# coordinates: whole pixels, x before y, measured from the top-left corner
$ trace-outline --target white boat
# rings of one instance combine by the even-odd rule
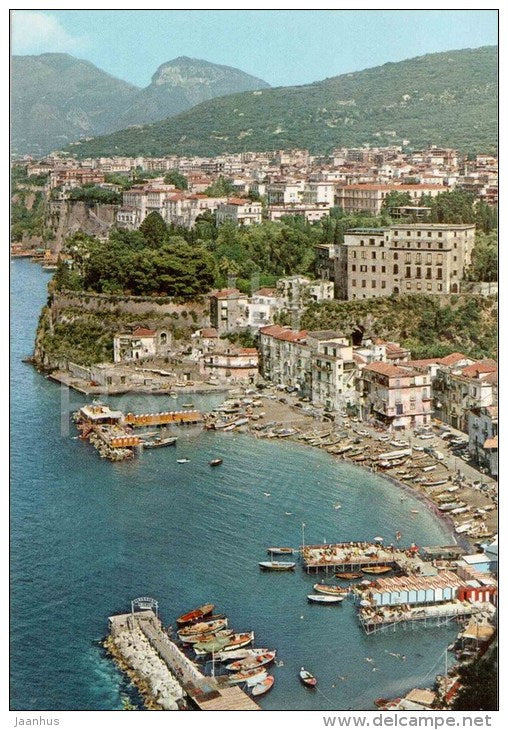
[[[263,561],[258,563],[262,570],[269,571],[291,571],[295,569],[296,562],[271,561]]]
[[[345,599],[346,595],[340,595],[336,596],[332,595],[316,594],[309,594],[307,597],[310,602],[320,603],[325,604],[334,604],[339,603]]]
[[[227,662],[238,660],[242,660],[250,657],[254,657],[272,653],[276,656],[276,651],[265,648],[243,648],[229,651],[221,651],[216,654],[215,657],[218,661]]]
[[[248,686],[252,686],[266,679],[268,675],[268,673],[266,669],[262,667],[259,668],[235,673],[228,676],[228,680],[230,684],[246,682]]]
[[[190,461],[190,460],[186,458],[180,458],[182,459],[177,459],[177,463],[182,464],[191,462]]]

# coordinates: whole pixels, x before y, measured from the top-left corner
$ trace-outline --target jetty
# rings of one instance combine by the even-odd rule
[[[456,600],[433,605],[417,605],[410,607],[390,607],[386,606],[373,609],[366,608],[359,611],[359,621],[365,632],[369,635],[385,630],[394,630],[398,627],[411,628],[422,625],[429,626],[440,626],[447,625],[451,622],[482,613],[485,609],[485,605],[473,604],[466,601]]]
[[[158,616],[157,602],[152,599],[134,599],[131,612],[109,616],[109,633],[104,645],[123,670],[127,672],[140,691],[148,709],[159,709],[176,710],[188,707],[201,710],[260,710],[259,706],[238,686],[228,685],[228,676],[216,677],[203,675],[198,666],[186,656],[167,634]],[[143,610],[136,610],[136,606],[142,606]]]
[[[362,542],[345,542],[343,543],[312,545],[306,545],[301,548],[301,555],[304,569],[308,572],[330,571],[339,572],[357,572],[365,567],[384,566],[396,567],[408,571],[412,570],[416,572],[423,569],[425,564],[417,555],[418,548],[414,547],[408,548],[384,547],[378,543]]]

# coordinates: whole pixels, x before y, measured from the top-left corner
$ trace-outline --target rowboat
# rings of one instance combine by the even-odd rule
[[[265,654],[260,654],[256,656],[248,657],[244,659],[235,661],[225,667],[229,671],[238,672],[245,671],[266,665],[274,661],[276,655],[275,652],[268,652]]]
[[[363,573],[376,575],[390,572],[393,569],[389,566],[373,566],[369,567],[366,567],[361,569]]]
[[[333,595],[309,594],[307,597],[309,601],[317,603],[326,604],[338,603],[344,600],[346,596],[342,595],[337,596]]]
[[[224,642],[217,651],[224,652],[241,648],[250,644],[254,639],[254,632],[248,632],[250,633],[234,634],[229,637],[224,638]],[[211,641],[200,643],[194,645],[194,650],[197,656],[202,656],[214,652],[215,648],[216,640],[212,639]],[[218,642],[223,642],[220,638]]]
[[[310,672],[306,670],[302,667],[299,673],[299,678],[303,684],[309,687],[315,687],[317,684],[317,680]]]
[[[187,637],[202,634],[218,631],[227,628],[228,622],[228,618],[221,618],[197,623],[187,626],[178,631],[178,635],[183,641]]]
[[[337,579],[348,580],[355,580],[361,578],[361,574],[360,573],[348,572],[338,572],[334,574]]]
[[[240,672],[230,675],[228,678],[229,683],[232,684],[244,682],[251,686],[256,684],[266,679],[268,675],[267,671],[262,667],[250,670]]]
[[[321,594],[334,595],[332,596],[339,595],[347,595],[348,590],[339,586],[335,586],[323,584],[314,584],[313,587],[316,592]]]
[[[292,562],[270,561],[264,561],[259,563],[260,569],[268,571],[291,571],[295,569],[296,563]]]
[[[212,467],[218,466],[222,464],[223,463],[223,459],[218,458],[210,461],[209,464]]]
[[[265,679],[261,681],[256,683],[253,687],[251,692],[253,696],[259,696],[264,694],[269,691],[272,687],[274,683],[275,679],[272,675],[268,675]]]
[[[293,548],[289,547],[271,547],[267,549],[267,553],[274,555],[283,555],[287,554],[289,555],[293,554]]]
[[[143,448],[149,449],[162,447],[176,445],[177,437],[170,437],[166,438],[156,438],[150,441],[143,441],[142,444]]]
[[[240,649],[228,651],[221,651],[217,653],[215,658],[219,661],[225,662],[229,662],[233,660],[238,660],[245,659],[249,657],[255,657],[264,654],[273,653],[276,657],[276,651],[265,648],[243,648],[245,649]]]
[[[183,625],[196,622],[207,616],[211,614],[214,608],[214,604],[209,603],[202,606],[198,608],[194,609],[183,615],[179,617],[176,621],[179,626]]]
[[[204,633],[187,635],[189,636],[180,637],[183,643],[190,644],[196,644],[210,642],[216,639],[220,640],[228,638],[229,639],[234,633],[232,629],[225,629],[217,631],[211,631]]]
[[[185,463],[189,463],[190,460],[186,458],[180,458],[182,459],[177,459],[177,463],[181,464]]]

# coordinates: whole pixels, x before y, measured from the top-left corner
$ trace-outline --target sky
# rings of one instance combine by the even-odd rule
[[[497,14],[494,10],[188,10],[17,10],[12,13],[12,52],[16,54],[36,54],[48,52],[65,52],[89,61],[110,74],[139,86],[146,86],[160,64],[183,55],[236,67],[262,79],[274,86],[296,85],[433,52],[497,44]]]

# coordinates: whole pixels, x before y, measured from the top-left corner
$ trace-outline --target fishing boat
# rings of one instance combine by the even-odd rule
[[[247,658],[234,661],[224,667],[229,671],[237,672],[248,670],[266,665],[274,661],[276,654],[275,652],[268,652],[266,653],[248,657]]]
[[[190,644],[197,644],[211,642],[215,640],[229,639],[234,633],[232,629],[223,629],[216,631],[211,631],[199,634],[192,634],[180,637],[183,643]]]
[[[268,692],[272,688],[275,681],[274,677],[272,675],[268,675],[265,679],[256,683],[253,687],[251,693],[254,696],[259,696],[264,694]]]
[[[309,594],[307,597],[310,602],[318,603],[323,604],[332,604],[339,603],[345,599],[346,595],[331,595],[313,594]]]
[[[211,467],[215,467],[223,464],[223,459],[219,458],[217,458],[210,461],[209,464]]]
[[[270,561],[263,561],[258,563],[261,570],[270,571],[291,571],[295,569],[296,563],[292,562]]]
[[[169,437],[167,438],[156,438],[152,440],[142,442],[142,447],[149,449],[162,447],[176,445],[177,437]]]
[[[194,406],[194,404],[192,403],[183,403],[182,406],[184,408],[193,408]]]
[[[348,580],[355,580],[361,578],[361,574],[360,573],[350,572],[338,572],[334,574],[337,579]]]
[[[179,637],[183,640],[187,637],[192,635],[208,633],[221,630],[227,628],[228,624],[228,618],[221,618],[219,619],[212,619],[208,621],[200,622],[186,626],[177,632]]]
[[[265,654],[272,654],[276,657],[276,651],[265,648],[243,648],[234,650],[218,652],[215,657],[218,661],[225,662],[230,662],[234,660],[240,660]]]
[[[252,686],[264,680],[268,677],[267,671],[262,667],[254,669],[240,672],[228,676],[228,680],[230,684],[246,682],[248,686]]]
[[[378,574],[382,574],[390,572],[393,569],[389,566],[385,566],[380,565],[367,567],[361,569],[362,573],[378,575]]]
[[[234,634],[226,639],[225,638],[226,643],[220,648],[219,652],[227,652],[242,648],[249,645],[254,639],[254,632],[249,632],[247,633],[242,633]],[[203,655],[212,652],[211,644],[214,642],[205,642],[202,644],[194,645],[194,650],[197,655]]]
[[[316,687],[317,683],[316,679],[310,672],[306,670],[302,667],[299,673],[299,677],[301,682],[305,685],[309,687]]]
[[[346,595],[348,592],[348,590],[339,586],[335,586],[323,584],[317,584],[319,583],[313,585],[313,589],[318,593],[330,595]]]
[[[267,549],[267,553],[274,555],[289,555],[293,554],[293,548],[289,547],[271,547]]]
[[[180,626],[196,622],[207,616],[211,615],[215,606],[211,603],[209,603],[197,608],[190,611],[176,619],[177,624]]]

